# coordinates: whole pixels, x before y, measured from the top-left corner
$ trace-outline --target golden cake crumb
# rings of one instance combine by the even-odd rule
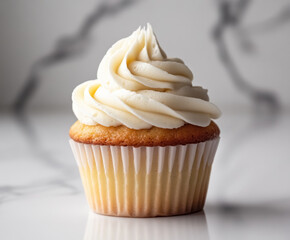
[[[111,127],[107,127],[100,125],[96,125],[92,126],[83,124],[79,121],[77,121],[71,126],[69,134],[72,139],[77,142],[89,144],[102,145],[131,146],[137,147],[142,146],[171,146],[202,142],[213,139],[219,136],[220,131],[217,125],[212,120],[209,126],[205,127],[201,127],[189,124],[185,124],[184,126],[174,129],[166,129],[155,127],[148,129],[143,129],[139,130],[131,129],[125,126]]]

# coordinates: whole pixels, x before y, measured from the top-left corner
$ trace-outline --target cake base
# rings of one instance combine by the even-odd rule
[[[218,138],[204,142],[194,144],[160,147],[104,146],[80,143],[70,140],[71,146],[79,167],[81,177],[87,199],[90,207],[94,212],[105,215],[129,217],[145,217],[168,216],[178,215],[191,213],[199,211],[203,209],[206,197],[212,164],[219,140]]]

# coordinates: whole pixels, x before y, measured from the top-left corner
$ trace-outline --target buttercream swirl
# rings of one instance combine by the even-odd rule
[[[220,111],[214,104],[210,103],[206,89],[192,85],[193,75],[189,68],[179,58],[167,58],[165,53],[161,48],[153,32],[152,27],[148,24],[147,29],[141,28],[137,29],[131,36],[120,40],[110,48],[100,63],[97,75],[97,80],[93,80],[82,83],[74,89],[72,96],[74,113],[83,124],[92,125],[100,124],[104,126],[115,126],[124,125],[133,129],[147,129],[153,126],[164,128],[177,128],[187,123],[204,127],[209,125],[210,121],[220,116]]]

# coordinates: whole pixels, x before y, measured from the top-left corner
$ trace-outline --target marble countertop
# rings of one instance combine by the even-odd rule
[[[146,219],[119,218],[98,215],[90,212],[85,199],[77,167],[68,143],[68,129],[75,119],[72,113],[56,111],[54,112],[32,112],[20,118],[8,113],[0,113],[0,221],[0,239],[10,240],[19,239],[40,240],[53,239],[71,240],[114,239],[265,239],[290,239],[290,114],[285,112],[269,116],[249,114],[225,113],[218,123],[221,129],[221,143],[214,162],[205,211],[194,214],[181,216]]]

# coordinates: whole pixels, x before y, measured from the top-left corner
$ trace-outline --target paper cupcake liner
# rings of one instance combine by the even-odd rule
[[[80,143],[70,140],[71,147],[79,168],[86,196],[91,209],[97,213],[108,215],[142,217],[165,216],[183,214],[198,211],[202,209],[204,205],[208,186],[211,167],[218,144],[219,138],[195,144],[180,145],[176,146],[154,147],[110,146],[86,144]]]

